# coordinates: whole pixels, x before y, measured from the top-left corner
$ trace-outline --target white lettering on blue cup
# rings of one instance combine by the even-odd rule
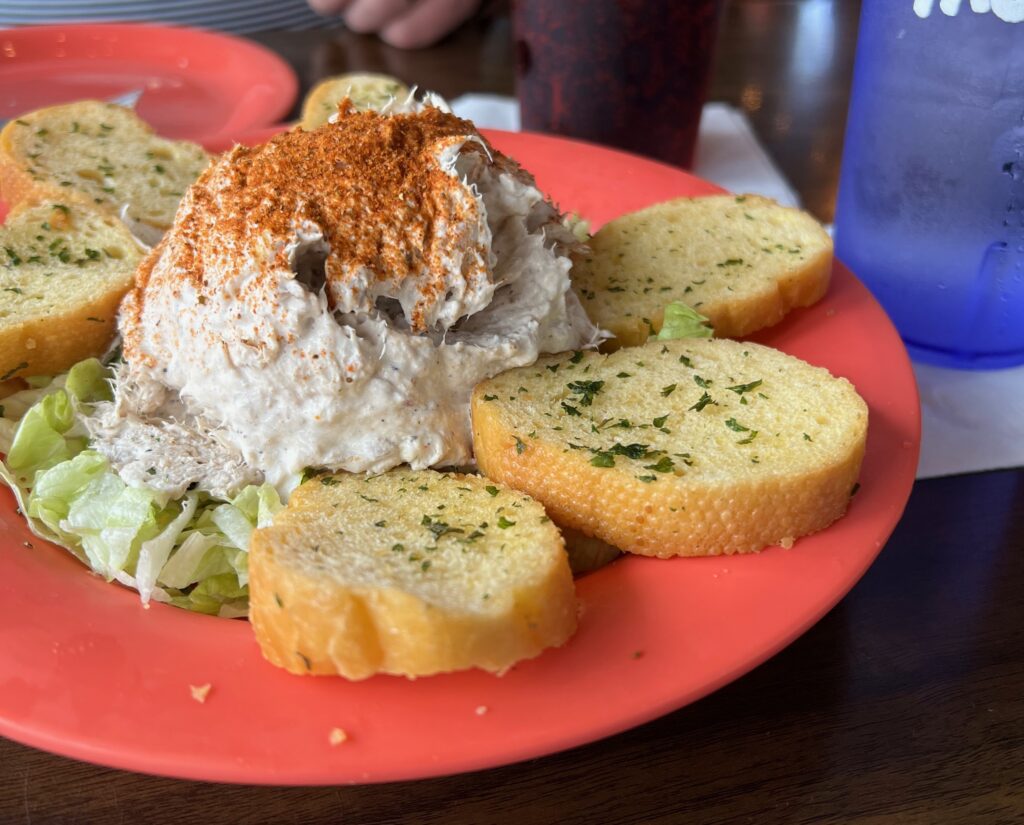
[[[970,10],[976,13],[992,13],[1005,22],[1016,23],[1024,21],[1024,0],[970,0]],[[913,9],[916,15],[921,18],[926,18],[930,16],[935,6],[935,0],[914,0]],[[956,16],[959,12],[962,4],[962,0],[939,0],[939,9],[945,16]]]

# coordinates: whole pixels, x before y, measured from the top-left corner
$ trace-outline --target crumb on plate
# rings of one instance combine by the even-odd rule
[[[206,683],[201,685],[189,685],[191,696],[193,700],[201,704],[205,703],[207,697],[212,687],[211,683]]]

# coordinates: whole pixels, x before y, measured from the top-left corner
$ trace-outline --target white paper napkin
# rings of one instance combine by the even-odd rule
[[[915,362],[914,367],[920,392],[922,412],[922,439],[918,478],[923,478],[994,469],[1024,466],[1024,367],[989,371],[966,371],[945,369]],[[758,141],[744,113],[728,104],[713,102],[705,106],[700,127],[694,172],[732,191],[765,195],[788,205],[799,205],[798,197]],[[468,94],[451,103],[457,115],[474,120],[479,126],[517,131],[521,128],[517,100],[496,95]]]
[[[915,362],[914,367],[918,382],[922,411],[922,448],[917,477],[926,478],[968,472],[1024,466],[1024,367],[985,371],[971,371],[947,369]]]

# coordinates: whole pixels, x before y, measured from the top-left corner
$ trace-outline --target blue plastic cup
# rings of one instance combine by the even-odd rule
[[[836,251],[884,305],[915,359],[960,368],[994,368],[1024,363],[1024,0],[864,0],[836,214]]]

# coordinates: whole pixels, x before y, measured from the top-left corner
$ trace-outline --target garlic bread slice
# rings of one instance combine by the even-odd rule
[[[571,275],[574,289],[591,320],[616,336],[604,345],[608,349],[641,344],[661,329],[665,305],[678,301],[691,307],[710,320],[718,337],[741,337],[776,323],[794,308],[808,306],[821,299],[828,287],[832,263],[832,240],[811,215],[756,195],[717,195],[668,201],[620,217],[604,225],[589,242],[590,250],[576,254]]]
[[[82,101],[41,109],[10,121],[0,132],[0,194],[10,203],[47,199],[69,204],[73,202],[100,208],[112,216],[124,219],[148,243],[154,243],[172,223],[180,199],[209,163],[210,156],[194,142],[166,140],[154,134],[152,128],[128,108],[98,101]]]
[[[867,431],[867,407],[849,382],[788,355],[760,345],[726,340],[683,339],[621,349],[611,354],[577,352],[542,358],[534,366],[512,369],[478,385],[472,397],[474,451],[485,475],[535,497],[560,526],[576,529],[628,552],[654,556],[700,556],[755,551],[823,529],[844,513],[859,472]]]
[[[132,283],[134,272],[144,253],[122,222],[98,210],[77,203],[49,203],[16,206],[0,229],[0,381],[37,375],[52,375],[65,371],[82,359],[103,354],[116,334],[116,313],[121,299]]]
[[[550,647],[564,644],[576,627],[576,605],[571,575],[561,535],[536,501],[479,476],[396,469],[375,477],[341,474],[318,476],[298,487],[271,526],[254,531],[250,551],[250,620],[266,659],[296,674],[340,674],[350,679],[362,679],[378,673],[415,677],[476,667],[497,673]]]

